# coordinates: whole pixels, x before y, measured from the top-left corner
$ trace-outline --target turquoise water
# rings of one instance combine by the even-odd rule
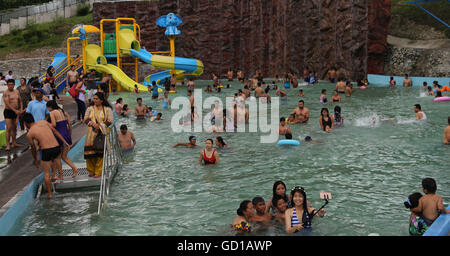
[[[198,133],[173,133],[170,127],[170,118],[177,110],[161,110],[161,102],[152,101],[149,94],[138,94],[144,99],[144,103],[162,111],[164,122],[138,122],[132,118],[119,118],[118,125],[125,123],[136,136],[137,144],[134,155],[129,156],[113,182],[107,205],[101,216],[97,216],[98,192],[57,193],[54,199],[39,199],[29,208],[10,235],[219,235],[230,235],[229,225],[235,217],[240,202],[258,195],[267,200],[271,197],[273,182],[283,179],[289,190],[296,185],[303,186],[313,207],[319,208],[323,202],[319,198],[319,191],[332,192],[333,198],[327,206],[327,217],[314,219],[312,235],[355,236],[377,235],[384,236],[408,236],[409,211],[402,206],[405,198],[413,192],[421,192],[421,179],[432,176],[438,183],[438,194],[442,195],[446,206],[450,200],[450,182],[448,178],[450,147],[442,145],[443,132],[450,114],[450,102],[433,102],[431,98],[421,96],[419,88],[370,88],[356,91],[351,98],[342,97],[341,108],[345,118],[344,127],[336,129],[331,133],[322,132],[319,125],[320,104],[319,99],[321,88],[327,88],[329,101],[334,85],[325,83],[310,87],[304,87],[306,107],[310,110],[310,121],[305,125],[291,125],[294,138],[309,136],[323,144],[309,144],[302,142],[300,147],[281,148],[273,144],[260,144],[260,133],[227,133],[219,135],[234,149],[220,151],[221,163],[214,167],[198,165],[197,161],[206,138],[215,138],[216,134]],[[288,105],[280,105],[280,116],[288,116],[298,103],[298,89],[289,89]],[[190,134],[196,135],[201,149],[171,148],[176,142],[186,142]],[[275,223],[272,227],[254,233],[260,235],[285,235],[283,225]],[[133,93],[121,93],[111,96],[111,102],[120,96],[127,103],[134,107],[137,96]],[[413,105],[417,103],[421,104],[428,118],[426,122],[416,121]],[[232,89],[225,89],[219,94],[210,94],[221,98],[234,94],[242,86],[234,81]],[[186,88],[180,88],[177,94],[170,94],[171,98],[186,94]],[[198,81],[201,87],[210,82]],[[274,98],[275,92],[271,91],[270,95]],[[330,110],[335,106],[329,105]]]

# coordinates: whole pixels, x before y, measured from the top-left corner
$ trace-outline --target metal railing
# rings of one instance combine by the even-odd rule
[[[98,209],[98,214],[100,214],[105,205],[107,201],[107,197],[109,194],[110,189],[110,185],[115,176],[119,168],[122,163],[122,153],[118,139],[117,128],[116,130],[115,121],[110,127],[110,132],[106,135],[105,139],[103,159],[103,164],[101,180],[99,200]]]

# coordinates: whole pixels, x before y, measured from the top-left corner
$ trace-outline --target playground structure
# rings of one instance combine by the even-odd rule
[[[117,90],[135,91],[135,84],[140,92],[148,92],[147,86],[151,85],[154,80],[156,82],[160,92],[164,89],[161,85],[168,79],[174,75],[177,81],[184,81],[184,78],[198,76],[202,74],[204,69],[203,63],[199,60],[175,56],[175,37],[181,33],[176,27],[182,22],[180,18],[171,13],[158,19],[157,25],[167,27],[166,32],[170,42],[170,51],[149,52],[141,48],[140,39],[140,28],[135,19],[131,18],[101,19],[100,24],[100,29],[91,25],[80,25],[71,32],[76,35],[67,39],[67,54],[61,53],[54,54],[53,62],[49,65],[54,67],[55,83],[58,93],[62,91],[66,86],[66,75],[69,70],[71,65],[75,65],[77,72],[83,70],[86,75],[91,69],[106,75],[112,75],[112,79],[117,82]],[[144,79],[143,84],[138,82],[138,69],[139,61],[150,64],[154,68],[166,70],[149,75]],[[81,40],[82,44],[82,52],[81,56],[74,59],[71,55],[70,42],[73,40]],[[87,36],[88,33],[100,33],[100,46],[96,44],[89,44]],[[134,66],[135,79],[130,78],[122,69],[125,66]],[[105,33],[103,25],[108,22],[115,23],[115,29],[114,33]],[[134,62],[124,62],[125,57],[130,57],[134,58]],[[42,75],[40,81],[46,76]],[[164,55],[156,55],[159,54],[168,54],[168,56]]]

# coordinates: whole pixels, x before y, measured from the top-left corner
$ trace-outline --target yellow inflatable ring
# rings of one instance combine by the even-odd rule
[[[158,87],[158,91],[159,93],[163,93],[163,89],[159,88]]]
[[[169,93],[176,93],[176,91],[169,91]]]

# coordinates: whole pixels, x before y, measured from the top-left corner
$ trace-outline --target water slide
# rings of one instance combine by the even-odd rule
[[[66,75],[70,68],[67,64],[67,56],[65,53],[59,52],[54,55],[52,62],[48,67],[52,66],[54,69],[55,87],[58,93],[60,93],[66,86]],[[76,71],[81,71],[82,67],[80,63],[81,57],[77,59],[72,63],[76,66]],[[43,75],[39,77],[39,82],[42,82],[45,77],[46,77],[46,73],[43,74]]]
[[[107,64],[106,58],[102,54],[100,46],[94,44],[90,44],[85,47],[86,59],[86,66],[88,70],[94,69],[95,70],[102,73],[111,74],[113,79],[124,89],[130,91],[134,91],[135,85],[137,85],[139,92],[146,92],[148,91],[147,87],[143,85],[138,83],[126,75],[120,68],[116,66],[111,64]]]

